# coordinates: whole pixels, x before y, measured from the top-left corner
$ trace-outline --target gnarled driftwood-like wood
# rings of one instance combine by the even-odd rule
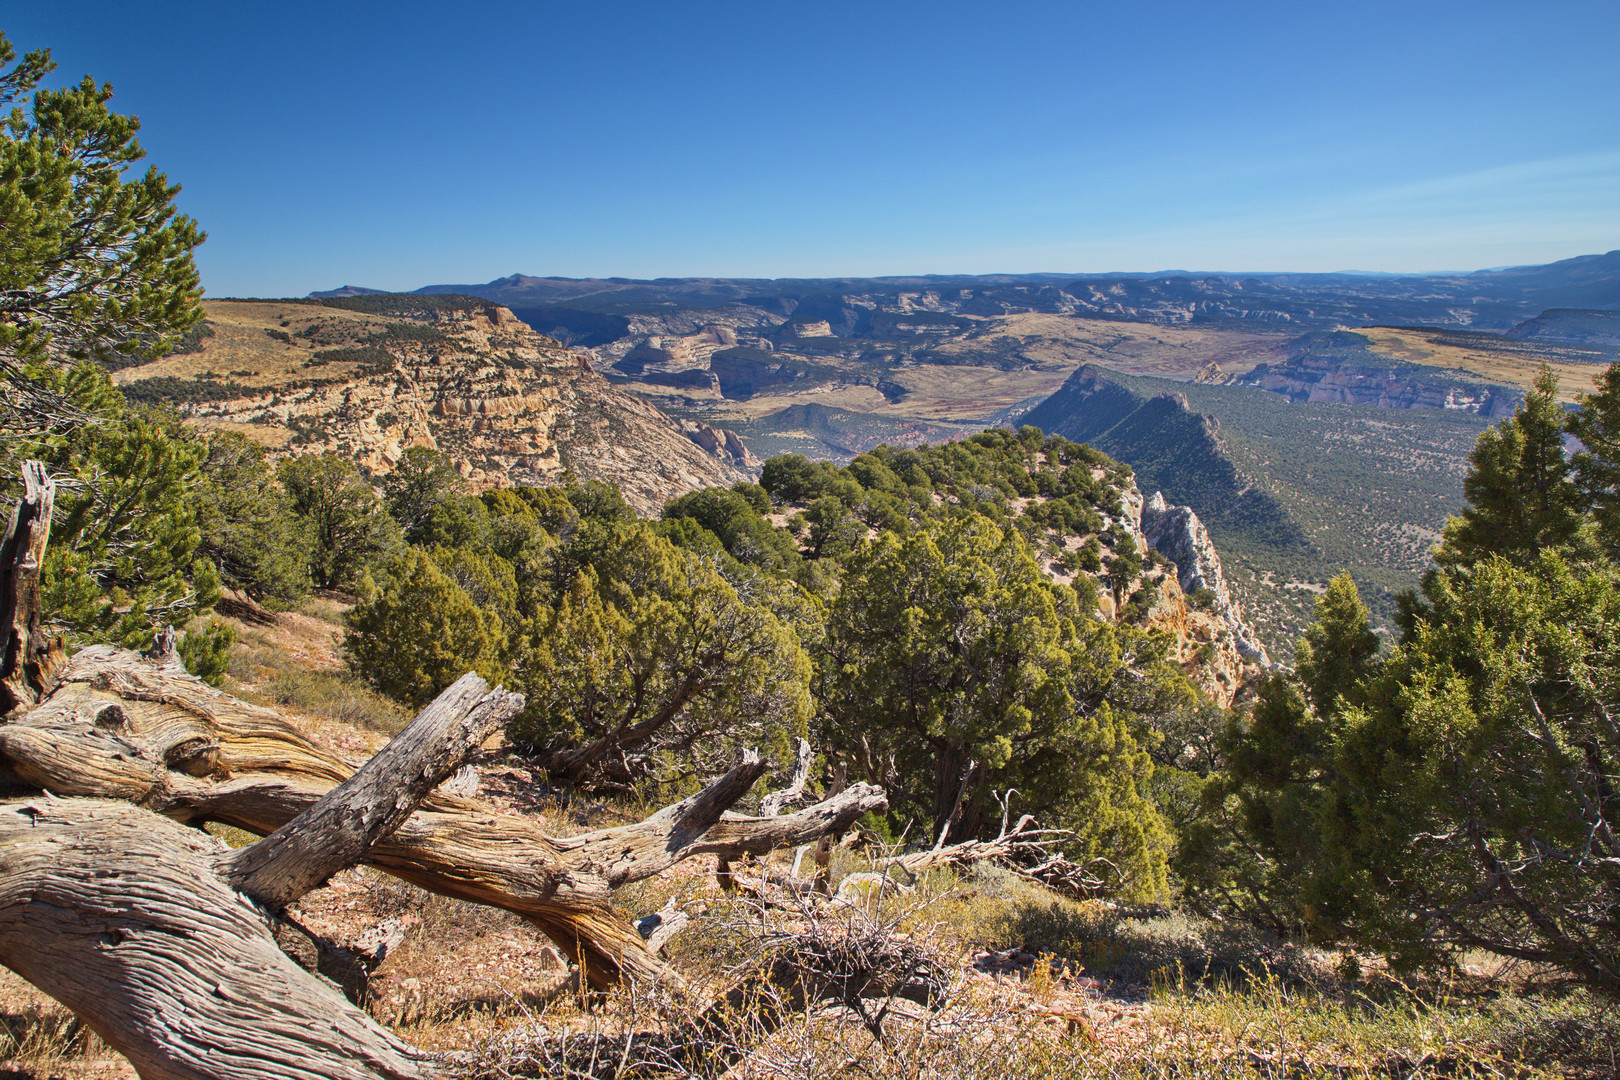
[[[40,574],[54,507],[55,485],[41,462],[27,461],[23,467],[24,495],[12,509],[0,547],[0,690],[0,714],[33,705],[50,689],[55,672],[66,659],[61,638],[44,634],[40,622]]]
[[[441,1075],[432,1060],[383,1029],[329,986],[297,966],[277,946],[266,914],[225,883],[213,870],[221,842],[125,802],[42,798],[0,804],[0,961],[73,1010],[111,1046],[127,1057],[145,1080],[416,1080]]]
[[[490,693],[483,679],[470,672],[438,696],[411,725],[355,773],[290,822],[258,842],[238,850],[222,863],[222,875],[235,887],[276,912],[362,858],[373,846],[393,833],[423,799],[523,707],[524,697],[498,689]]]
[[[165,663],[106,646],[93,646],[74,655],[49,699],[12,723],[0,725],[0,757],[22,782],[57,794],[123,799],[186,823],[220,822],[265,836],[300,814],[354,772],[350,762],[314,743],[274,711],[243,702]],[[885,806],[882,790],[857,784],[838,796],[788,815],[759,819],[726,813],[765,771],[765,764],[751,757],[696,795],[641,822],[564,839],[551,838],[531,819],[496,813],[479,803],[435,792],[388,838],[370,848],[363,861],[432,891],[513,911],[534,923],[571,956],[581,958],[592,985],[608,986],[624,974],[653,979],[667,974],[631,925],[611,907],[612,889],[658,874],[693,854],[738,858],[804,842],[847,829],[862,813]]]
[[[331,875],[354,864],[404,820],[428,791],[462,764],[505,721],[522,709],[522,700],[469,673],[441,695],[359,771],[274,833],[233,852],[215,839],[127,802],[49,797],[0,805],[0,961],[70,1007],[150,1080],[283,1076],[403,1080],[438,1075],[429,1058],[407,1046],[293,961],[278,941],[277,912]],[[104,707],[93,715],[110,729],[114,719]]]

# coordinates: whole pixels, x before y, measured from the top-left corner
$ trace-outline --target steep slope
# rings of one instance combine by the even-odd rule
[[[351,457],[374,475],[390,472],[409,445],[434,446],[448,453],[473,487],[553,482],[567,469],[582,478],[616,482],[639,512],[654,513],[668,498],[698,487],[729,484],[747,477],[755,461],[733,433],[694,421],[673,419],[644,400],[610,386],[582,356],[533,331],[504,307],[475,299],[363,294],[317,301],[210,301],[204,330],[185,352],[114,374],[129,396],[175,403],[200,426],[241,430],[283,454],[330,452]]]
[[[1545,342],[1549,341],[1591,348],[1605,354],[1605,359],[1611,358],[1615,349],[1620,347],[1620,310],[1601,310],[1557,308],[1544,311],[1536,317],[1519,324],[1507,332],[1504,337],[1517,340]]]
[[[1257,388],[1127,377],[1089,365],[1077,371],[1061,389],[1021,420],[1093,446],[1132,466],[1143,491],[1162,491],[1167,501],[1189,506],[1199,515],[1224,559],[1231,584],[1273,655],[1288,656],[1328,578],[1342,570],[1351,570],[1379,621],[1388,626],[1395,593],[1416,583],[1447,517],[1461,508],[1468,453],[1487,421],[1469,411],[1435,409],[1390,409],[1334,403],[1298,403]]]
[[[1123,510],[1120,525],[1142,551],[1153,551],[1170,561],[1168,567],[1148,567],[1141,585],[1156,592],[1145,625],[1168,633],[1176,640],[1176,655],[1187,675],[1209,698],[1226,708],[1243,701],[1255,690],[1262,675],[1272,666],[1268,651],[1230,587],[1214,544],[1195,511],[1188,507],[1168,505],[1161,491],[1146,500],[1133,476],[1120,493]],[[1064,574],[1062,566],[1053,565],[1046,569],[1054,578]],[[1111,614],[1111,600],[1103,596],[1103,614]]]
[[[1025,432],[983,431],[961,440],[910,447],[883,444],[841,469],[780,457],[766,463],[761,483],[774,500],[767,520],[812,559],[820,556],[822,544],[852,544],[895,526],[893,514],[913,518],[949,506],[948,515],[971,512],[1023,537],[1040,571],[1055,584],[1074,588],[1083,611],[1096,619],[1161,631],[1170,639],[1170,655],[1210,698],[1226,706],[1250,693],[1269,664],[1267,653],[1224,577],[1222,562],[1196,515],[1189,508],[1168,506],[1160,493],[1146,501],[1130,469],[1095,449],[1060,438],[1030,439]],[[853,517],[816,537],[808,519],[813,513],[825,524],[827,502],[840,503]],[[702,507],[689,508],[701,522]]]

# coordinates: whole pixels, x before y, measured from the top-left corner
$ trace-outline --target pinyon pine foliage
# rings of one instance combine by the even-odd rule
[[[110,110],[111,87],[88,78],[62,89],[39,88],[54,66],[47,51],[30,52],[21,60],[0,34],[0,105],[12,106],[0,134],[0,474],[12,489],[22,459],[41,459],[62,482],[42,580],[47,620],[78,640],[100,640],[141,647],[165,623],[180,625],[213,607],[221,584],[215,565],[203,556],[194,498],[204,450],[173,418],[134,410],[110,384],[105,371],[162,355],[201,318],[199,281],[191,254],[204,236],[173,204],[179,189],[154,168],[132,179],[127,172],[145,155],[135,137],[139,122]],[[221,666],[222,638],[198,639],[188,651],[213,673]]]

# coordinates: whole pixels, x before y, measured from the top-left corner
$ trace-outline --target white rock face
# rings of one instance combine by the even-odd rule
[[[1222,618],[1231,632],[1234,644],[1245,660],[1269,667],[1269,659],[1253,628],[1246,622],[1225,578],[1218,553],[1206,529],[1190,507],[1169,505],[1161,492],[1156,492],[1141,510],[1141,530],[1151,548],[1175,563],[1182,591],[1189,596],[1205,588],[1215,595],[1214,609]]]
[[[593,370],[586,357],[536,333],[505,308],[488,303],[418,315],[370,316],[352,311],[265,301],[217,302],[208,309],[217,331],[198,353],[118,372],[122,382],[175,371],[264,371],[241,398],[193,403],[184,410],[201,427],[231,427],[264,442],[274,456],[327,452],[350,458],[375,478],[389,473],[412,445],[433,447],[445,453],[473,491],[512,484],[555,484],[566,469],[579,478],[614,483],[637,512],[655,517],[665,501],[697,487],[724,486],[749,478],[756,462],[735,433],[696,421],[678,421],[645,400],[618,389]],[[369,349],[381,358],[363,366],[347,361],[317,361],[319,345],[363,346],[381,337],[385,344]]]

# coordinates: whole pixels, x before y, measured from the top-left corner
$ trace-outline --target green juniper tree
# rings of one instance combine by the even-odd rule
[[[42,574],[42,601],[50,619],[82,640],[107,641],[143,649],[162,625],[183,626],[192,616],[208,612],[219,597],[220,578],[213,564],[200,554],[201,537],[195,497],[205,448],[183,430],[174,416],[144,415],[119,404],[104,408],[102,422],[85,425],[72,440],[38,447],[47,465],[77,482],[61,488]]]
[[[1004,532],[975,514],[924,523],[910,536],[880,535],[853,555],[829,610],[820,679],[824,736],[829,747],[851,758],[860,774],[887,787],[896,812],[958,839],[976,835],[992,807],[992,793],[1016,787],[1022,808],[1077,831],[1083,853],[1113,858],[1135,891],[1150,895],[1162,889],[1168,836],[1142,789],[1151,772],[1135,708],[1156,709],[1189,692],[1184,682],[1163,668],[1163,657],[1150,634],[1080,618],[1070,591],[1045,581],[1019,533]]]
[[[433,512],[448,496],[462,489],[462,479],[447,455],[433,448],[417,446],[407,448],[402,459],[383,480],[383,497],[388,510],[409,542],[419,542]]]
[[[223,583],[261,602],[292,604],[308,593],[309,581],[303,527],[262,446],[235,432],[221,432],[208,436],[198,492],[197,510],[201,541],[198,552],[215,563]]]
[[[1347,577],[1334,582],[1300,651],[1297,675],[1271,679],[1252,714],[1229,730],[1225,798],[1236,802],[1243,839],[1231,868],[1263,907],[1326,937],[1345,938],[1388,951],[1402,964],[1434,963],[1467,948],[1556,965],[1610,996],[1620,996],[1620,846],[1613,823],[1620,814],[1620,732],[1612,712],[1620,684],[1620,569],[1615,560],[1610,478],[1620,410],[1620,378],[1611,367],[1570,425],[1586,446],[1573,468],[1565,461],[1553,379],[1545,369],[1522,409],[1479,439],[1466,489],[1471,505],[1451,523],[1420,593],[1407,598],[1400,640],[1376,656],[1363,609]]]
[[[1596,391],[1578,396],[1576,410],[1568,417],[1568,431],[1583,444],[1572,459],[1572,473],[1582,496],[1591,509],[1593,521],[1611,557],[1620,556],[1620,364],[1611,364],[1596,378]]]
[[[352,461],[327,454],[288,458],[281,462],[276,473],[288,496],[293,512],[305,523],[307,569],[313,586],[324,589],[349,588],[356,583],[365,564],[397,541],[400,529],[388,515],[381,498]]]
[[[1563,449],[1566,423],[1556,399],[1556,375],[1544,363],[1532,389],[1513,417],[1481,434],[1470,457],[1471,467],[1463,488],[1469,504],[1447,526],[1444,546],[1436,556],[1441,565],[1461,565],[1491,552],[1521,563],[1532,561],[1542,548],[1567,544],[1575,538],[1582,520],[1582,500]]]
[[[430,553],[413,547],[398,551],[359,578],[356,607],[349,614],[346,644],[352,666],[380,691],[411,707],[420,708],[470,669],[495,682],[506,678],[503,631],[498,619],[480,607]]]

